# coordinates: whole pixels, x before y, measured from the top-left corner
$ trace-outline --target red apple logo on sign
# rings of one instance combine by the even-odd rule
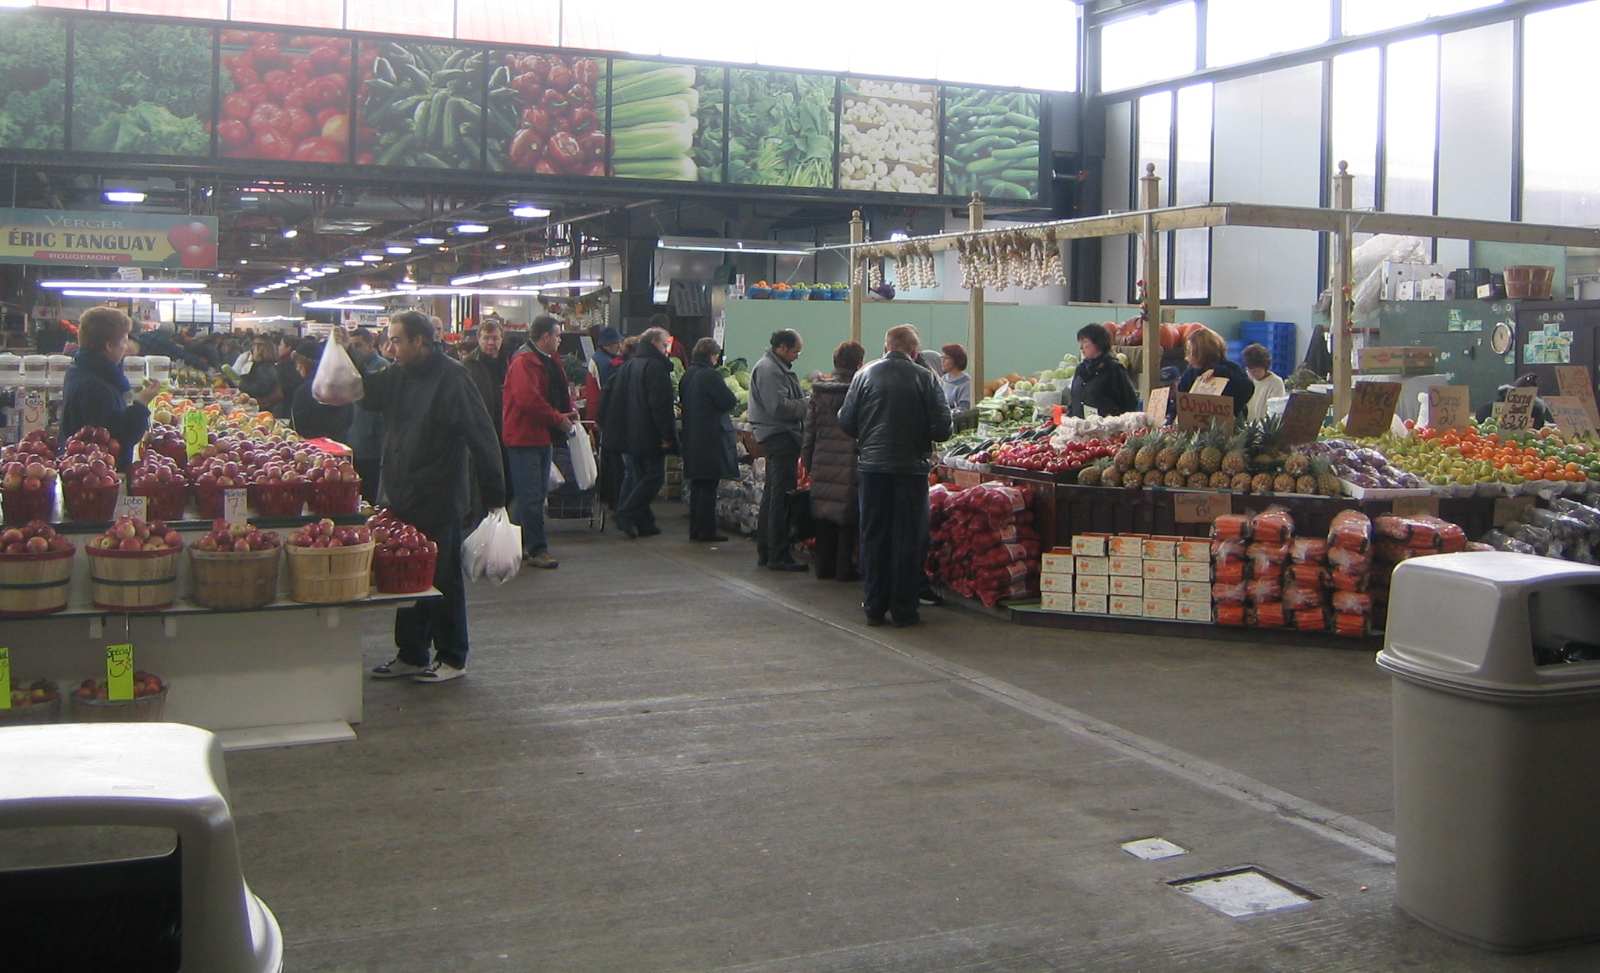
[[[177,225],[170,229],[167,236],[169,242],[178,254],[183,268],[202,268],[215,266],[217,258],[217,247],[211,227],[204,221],[197,220]]]

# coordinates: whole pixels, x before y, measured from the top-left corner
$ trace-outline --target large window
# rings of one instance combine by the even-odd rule
[[[1158,206],[1171,206],[1173,189],[1170,173],[1173,114],[1173,95],[1170,91],[1141,97],[1139,104],[1135,194],[1135,204],[1143,205],[1141,181],[1146,174],[1148,166],[1153,164],[1155,175],[1160,178]],[[1160,293],[1164,298],[1169,291],[1171,255],[1169,241],[1164,241],[1159,253]],[[1135,280],[1142,278],[1144,265],[1141,257],[1136,256]]]
[[[1600,129],[1584,118],[1593,88],[1594,41],[1600,34],[1600,1],[1531,14],[1525,20],[1523,123],[1523,220],[1533,222],[1597,226],[1600,222]]]
[[[1341,0],[1342,31],[1348,35],[1361,34],[1398,27],[1430,19],[1497,5],[1502,0]]]
[[[1385,161],[1383,207],[1386,212],[1433,214],[1438,95],[1438,39],[1436,35],[1389,45],[1386,55],[1385,100]]]
[[[1195,6],[1186,0],[1142,14],[1135,15],[1108,23],[1100,29],[1100,90],[1105,91],[1120,90],[1190,73],[1196,69],[1197,28]]]
[[[1348,171],[1353,177],[1353,208],[1371,209],[1376,207],[1378,129],[1380,90],[1380,56],[1376,47],[1336,56],[1333,61],[1331,111],[1331,173],[1336,173],[1339,162],[1348,162]]]
[[[1331,8],[1329,0],[1209,0],[1206,11],[1206,63],[1208,67],[1228,66],[1285,52],[1311,47],[1327,40],[1331,29]]]
[[[1211,202],[1213,96],[1212,85],[1208,83],[1180,89],[1177,96],[1177,150],[1173,181],[1176,206]],[[1171,245],[1177,270],[1171,297],[1178,299],[1202,299],[1209,296],[1210,229],[1178,230]]]

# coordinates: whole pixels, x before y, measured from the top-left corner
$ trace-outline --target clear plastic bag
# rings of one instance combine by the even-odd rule
[[[365,395],[362,377],[345,348],[334,340],[328,340],[325,345],[312,382],[312,395],[320,403],[332,406],[346,406],[358,401]]]
[[[501,585],[514,578],[520,570],[522,559],[521,527],[511,523],[504,507],[491,511],[463,543],[462,554],[464,571],[469,580],[489,579]]]
[[[573,471],[573,484],[580,491],[592,489],[597,479],[598,473],[597,465],[589,437],[581,423],[574,423],[568,435],[568,445]]]

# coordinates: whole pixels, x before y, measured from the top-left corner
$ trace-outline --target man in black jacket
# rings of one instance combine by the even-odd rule
[[[404,311],[392,317],[389,330],[396,356],[394,367],[363,376],[364,394],[359,407],[384,414],[383,484],[393,514],[414,525],[439,546],[434,582],[443,597],[423,599],[397,612],[395,630],[398,657],[372,670],[375,678],[413,677],[417,682],[438,683],[464,676],[468,649],[465,583],[461,555],[464,525],[471,497],[468,476],[474,474],[486,508],[492,510],[505,505],[505,484],[493,425],[478,393],[464,369],[438,349],[433,322],[422,312]],[[331,332],[340,343],[348,340],[342,327]],[[430,644],[436,657],[430,665]]]
[[[677,449],[672,371],[666,355],[671,339],[665,328],[648,328],[641,336],[634,354],[614,374],[602,400],[600,419],[604,438],[610,449],[622,452],[625,471],[615,512],[617,526],[629,538],[647,537],[661,534],[650,505],[665,482],[665,453]]]
[[[951,436],[951,415],[934,374],[914,361],[920,347],[917,330],[908,324],[892,328],[886,335],[885,356],[856,373],[839,413],[839,428],[856,439],[861,510],[862,569],[865,591],[864,608],[868,625],[881,625],[887,612],[898,627],[918,622],[917,598],[926,581],[923,567],[928,539],[928,465],[933,444]]]

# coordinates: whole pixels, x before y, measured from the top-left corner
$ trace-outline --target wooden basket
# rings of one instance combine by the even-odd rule
[[[191,547],[189,551],[191,563],[192,589],[191,600],[203,607],[228,610],[259,609],[276,599],[279,573],[279,549],[244,552],[207,552]]]
[[[1507,266],[1504,271],[1507,298],[1519,299],[1548,300],[1551,296],[1554,267],[1542,265]]]
[[[370,541],[361,545],[333,548],[315,548],[286,545],[285,550],[288,558],[291,599],[299,603],[328,604],[355,601],[368,597],[371,584],[372,561],[375,543]]]
[[[68,603],[75,550],[40,554],[0,554],[0,618],[14,618],[48,614],[64,609]]]
[[[90,566],[92,602],[95,608],[119,611],[150,611],[163,609],[173,604],[177,595],[178,557],[182,549],[167,549],[159,551],[124,551],[94,548],[86,548]]]
[[[53,698],[46,702],[0,710],[0,727],[60,723],[63,705],[59,685],[47,680],[50,689],[54,694]]]
[[[74,721],[110,723],[127,722],[161,722],[170,684],[166,684],[158,693],[129,700],[85,700],[73,694],[72,699],[72,716]]]

